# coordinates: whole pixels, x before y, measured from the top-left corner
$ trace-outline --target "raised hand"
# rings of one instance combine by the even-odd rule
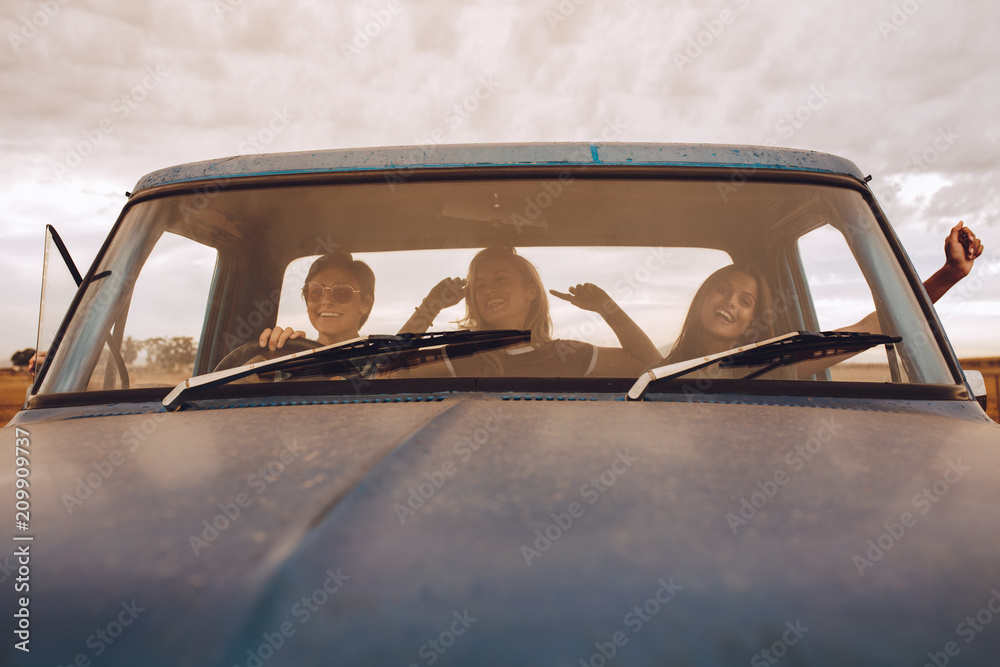
[[[466,280],[456,277],[450,277],[442,280],[432,288],[424,299],[422,305],[430,314],[435,315],[444,309],[457,304],[464,298],[465,294]]]
[[[618,310],[617,305],[603,289],[591,283],[587,283],[574,286],[568,288],[568,293],[564,293],[553,290],[549,290],[550,294],[566,301],[581,309],[599,313],[603,315],[610,315]]]
[[[41,351],[32,356],[28,363],[27,370],[33,377],[38,369],[39,369],[47,354],[47,351]]]
[[[439,313],[444,309],[457,304],[465,297],[466,282],[463,278],[443,278],[438,284],[434,286],[399,331],[399,333],[423,333],[428,330]]]
[[[951,229],[949,235],[945,241],[946,266],[964,276],[968,275],[972,268],[975,260],[982,254],[984,248],[982,243],[969,228],[964,227],[964,222],[960,221],[956,226]]]

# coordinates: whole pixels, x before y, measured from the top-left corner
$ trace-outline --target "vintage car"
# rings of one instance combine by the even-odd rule
[[[53,229],[48,235],[39,349],[47,353],[23,409],[6,428],[0,494],[8,503],[9,545],[1,552],[6,665],[569,665],[996,665],[1000,651],[1000,429],[981,409],[982,378],[962,371],[924,287],[858,167],[843,158],[813,152],[748,146],[571,144],[404,147],[243,156],[166,168],[140,179],[89,270],[80,273]]]

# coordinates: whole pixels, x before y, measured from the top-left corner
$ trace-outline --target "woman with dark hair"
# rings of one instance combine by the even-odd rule
[[[465,299],[466,314],[457,324],[471,330],[530,330],[531,343],[515,348],[454,359],[445,358],[449,373],[455,376],[499,375],[540,377],[621,376],[634,376],[660,356],[658,351],[642,330],[601,288],[588,283],[569,288],[568,294],[550,290],[551,294],[583,309],[599,313],[617,336],[622,346],[618,348],[598,347],[581,341],[553,339],[547,295],[536,268],[512,247],[489,247],[479,252],[471,261],[467,280],[448,278],[437,285],[402,328],[404,332],[421,333],[427,330],[440,311]]]
[[[742,345],[773,337],[770,292],[766,281],[759,271],[749,266],[729,265],[716,271],[705,280],[696,292],[676,342],[663,362],[667,364],[717,353]]]
[[[769,286],[761,273],[750,266],[728,265],[711,274],[698,289],[687,314],[681,332],[669,354],[657,366],[714,354],[775,336]],[[952,287],[970,272],[974,262],[983,252],[983,243],[960,221],[950,232],[945,241],[945,264],[923,283],[932,302],[936,302]],[[881,326],[876,313],[872,313],[856,323],[836,330],[881,333]]]
[[[334,251],[320,257],[313,262],[306,276],[302,290],[310,321],[318,333],[316,340],[323,345],[338,343],[359,337],[359,329],[367,320],[374,303],[375,275],[366,263],[354,259],[350,253]],[[306,337],[306,333],[289,328],[276,327],[263,330],[259,338],[260,348],[268,347],[273,351],[284,346],[286,340]]]

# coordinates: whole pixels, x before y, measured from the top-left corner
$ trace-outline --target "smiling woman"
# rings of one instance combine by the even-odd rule
[[[357,338],[361,327],[366,322],[374,304],[375,276],[371,268],[363,262],[355,259],[348,253],[333,251],[316,259],[310,267],[300,294],[306,303],[309,320],[318,333],[316,340],[322,345],[329,345]],[[260,347],[268,347],[272,352],[283,347],[287,340],[305,338],[305,332],[288,327],[265,328],[259,339]]]
[[[465,285],[466,314],[459,324],[475,331],[502,330],[525,330],[531,333],[530,344],[473,358],[453,359],[445,353],[444,362],[451,376],[501,375],[566,377],[635,375],[659,357],[657,350],[645,332],[601,289],[590,283],[569,288],[569,294],[551,290],[552,294],[582,309],[598,313],[616,335],[621,347],[600,347],[579,340],[553,340],[551,318],[545,289],[536,267],[510,247],[494,246],[480,251],[471,261],[467,280],[452,279],[453,285]],[[462,300],[462,292],[451,289],[452,298],[447,300],[441,286],[448,283],[447,278],[432,291],[403,328],[406,332],[425,331],[440,309],[433,304],[452,305]]]
[[[730,265],[717,270],[706,279],[695,295],[680,334],[663,363],[671,363],[721,352],[743,344],[772,337],[773,329],[765,315],[771,311],[770,290],[763,275],[753,267]]]

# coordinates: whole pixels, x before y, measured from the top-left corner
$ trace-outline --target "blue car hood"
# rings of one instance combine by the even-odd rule
[[[996,428],[969,402],[946,410],[928,402],[872,402],[877,409],[847,409],[761,400],[745,403],[593,400],[508,400],[490,394],[380,403],[240,407],[222,400],[209,409],[99,416],[21,425],[30,432],[32,505],[30,550],[31,656],[5,645],[6,663],[70,664],[80,656],[103,665],[513,665],[729,665],[923,665],[931,655],[962,655],[962,664],[990,664],[1000,652],[1000,455]],[[4,609],[16,609],[10,562],[5,572]],[[13,475],[6,474],[0,493],[12,498]]]

